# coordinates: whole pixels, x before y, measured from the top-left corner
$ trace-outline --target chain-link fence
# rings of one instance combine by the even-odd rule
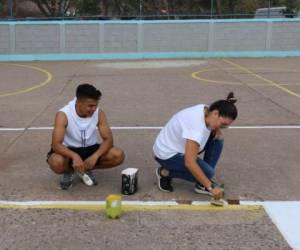
[[[185,0],[134,0],[113,1],[103,0],[0,0],[0,16],[2,20],[60,20],[64,19],[87,20],[151,20],[198,19],[216,19],[239,18],[289,18],[300,17],[300,0]]]

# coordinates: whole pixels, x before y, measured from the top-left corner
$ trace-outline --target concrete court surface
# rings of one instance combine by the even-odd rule
[[[0,210],[2,216],[0,232],[2,240],[0,241],[1,249],[154,249],[262,249],[289,249],[287,244],[266,215],[262,209],[253,211],[217,212],[204,211],[200,213],[196,211],[185,212],[181,211],[139,211],[127,213],[118,220],[113,221],[106,218],[102,213],[87,211],[63,210],[7,210]]]
[[[239,126],[225,131],[225,149],[219,164],[216,179],[225,183],[226,198],[237,198],[243,200],[260,200],[295,201],[300,200],[300,178],[298,145],[299,139],[299,128],[261,128],[265,125],[279,126],[300,124],[299,93],[300,64],[298,58],[264,59],[225,59],[162,61],[121,61],[115,62],[101,61],[60,62],[0,63],[0,125],[1,151],[0,200],[20,201],[53,200],[104,200],[107,194],[120,193],[120,171],[128,167],[139,167],[139,192],[132,196],[122,198],[126,200],[158,201],[170,200],[185,201],[193,200],[206,201],[208,197],[194,194],[190,183],[174,180],[175,193],[169,194],[162,193],[157,190],[154,170],[157,165],[152,158],[152,146],[159,129],[132,129],[141,126],[152,127],[163,126],[172,114],[183,108],[199,103],[209,103],[226,96],[229,91],[233,90],[238,100],[239,117],[233,126]],[[39,239],[45,239],[45,246],[49,247],[50,241],[41,236],[49,232],[56,240],[58,236],[55,226],[60,224],[59,216],[68,217],[62,227],[66,227],[66,232],[70,232],[74,220],[79,220],[88,227],[80,226],[74,234],[78,235],[87,234],[94,243],[103,243],[98,236],[85,232],[90,224],[101,222],[108,227],[103,236],[110,240],[110,232],[116,232],[120,241],[110,246],[113,250],[122,241],[137,242],[137,250],[143,242],[149,242],[149,248],[160,248],[153,243],[155,233],[149,236],[148,230],[166,229],[166,236],[160,238],[179,249],[185,248],[196,249],[197,245],[189,239],[201,238],[202,249],[233,248],[233,243],[237,248],[284,249],[289,248],[275,226],[262,211],[260,219],[249,222],[252,211],[228,211],[222,215],[218,212],[199,213],[195,221],[195,215],[188,212],[140,212],[126,214],[118,223],[123,223],[125,228],[117,226],[118,230],[98,214],[74,211],[48,210],[32,210],[24,211],[4,209],[0,212],[3,224],[7,229],[5,236],[9,238],[14,235],[16,242],[24,242],[24,248],[35,247],[33,241],[25,240],[20,229],[19,235],[12,234],[17,222],[31,235],[33,229],[25,222],[28,217],[36,227]],[[81,82],[91,82],[104,93],[100,105],[107,114],[111,126],[122,128],[113,130],[116,145],[124,149],[126,154],[126,160],[120,168],[95,172],[100,185],[90,188],[85,186],[77,179],[71,190],[65,192],[58,190],[58,177],[49,170],[45,161],[45,156],[50,144],[51,130],[42,128],[52,126],[55,112],[73,98],[76,87]],[[130,223],[140,223],[141,218],[147,223],[137,224],[145,230],[141,234],[137,233],[138,241],[131,241],[122,235]],[[182,242],[177,240],[183,223],[186,227],[182,231],[192,233]],[[227,228],[232,222],[232,218],[236,219],[235,226],[231,227],[232,233],[228,233]],[[222,234],[221,241],[217,241],[211,235]],[[140,227],[130,226],[130,230],[133,234]],[[195,230],[207,225],[209,231]],[[246,230],[244,237],[237,237],[242,230]],[[35,128],[27,130],[12,130],[12,128]],[[14,244],[7,242],[6,248],[14,248]],[[260,126],[255,129],[244,128],[244,126]],[[54,226],[44,225],[53,220]],[[56,241],[60,248],[64,242]],[[146,224],[151,228],[143,228]]]

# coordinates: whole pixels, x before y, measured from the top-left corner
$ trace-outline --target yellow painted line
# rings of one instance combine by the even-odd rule
[[[248,83],[235,82],[229,81],[224,81],[208,79],[200,75],[203,74],[201,73],[217,71],[219,69],[215,68],[208,68],[210,69],[206,69],[198,71],[192,73],[191,76],[193,79],[211,83],[221,84],[232,85],[243,85]],[[268,83],[262,83],[260,84],[249,84],[247,85],[256,86],[270,86],[270,84]],[[281,72],[284,73],[296,73],[300,74],[300,71],[299,71],[291,70],[293,71],[285,72]],[[235,68],[230,68],[220,69],[223,70],[237,70],[236,66]],[[280,86],[289,85],[300,85],[298,84],[292,84],[286,83],[288,84],[280,84]],[[277,72],[272,72],[275,73],[279,73]]]
[[[18,95],[18,94],[27,93],[44,86],[50,82],[53,78],[52,74],[48,71],[44,69],[38,67],[26,65],[18,64],[7,64],[5,65],[10,65],[14,66],[27,68],[36,70],[37,71],[44,73],[47,76],[45,80],[42,82],[31,87],[23,89],[17,90],[17,91],[0,94],[0,97],[4,97]]]
[[[205,78],[201,77],[200,74],[211,71],[217,71],[217,69],[215,68],[211,69],[206,69],[195,72],[192,73],[192,78],[198,80],[205,81],[205,82],[221,84],[234,85],[242,85],[242,83],[238,82],[232,82],[224,81],[212,80]]]
[[[258,210],[262,209],[262,206],[258,205],[225,205],[224,207],[220,207],[211,205],[190,205],[180,204],[178,205],[157,205],[153,206],[139,205],[128,205],[124,206],[123,210],[128,211],[141,211],[139,210],[147,211],[152,210],[150,211],[163,210],[170,210],[189,211],[230,211],[239,210],[237,211],[244,210]]]
[[[272,86],[277,88],[287,93],[300,99],[300,94],[299,94],[288,89],[275,82],[257,74],[246,68],[238,64],[234,63],[227,59],[223,59],[223,61],[243,71],[248,73],[257,78],[267,83]]]
[[[223,207],[219,207],[211,205],[193,205],[180,204],[176,205],[122,205],[122,211],[156,211],[167,210],[190,211],[230,211],[251,210],[261,210],[263,206],[259,205],[226,205]],[[0,204],[0,209],[60,209],[81,210],[85,210],[98,211],[105,210],[105,205],[85,204],[69,204],[58,203],[54,204],[42,204],[28,205],[6,204]]]

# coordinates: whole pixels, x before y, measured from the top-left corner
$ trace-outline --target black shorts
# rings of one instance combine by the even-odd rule
[[[93,154],[93,153],[97,151],[100,146],[100,144],[96,144],[91,146],[85,147],[78,147],[80,148],[72,147],[68,147],[68,149],[69,149],[76,153],[80,156],[83,161]],[[52,154],[55,153],[52,148],[51,148],[47,155],[46,161],[48,162],[49,159]]]

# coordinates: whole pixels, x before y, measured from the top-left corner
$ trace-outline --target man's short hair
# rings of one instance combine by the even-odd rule
[[[100,90],[96,89],[93,85],[86,83],[79,85],[76,90],[76,95],[77,99],[90,98],[98,101],[100,98],[102,94]]]

